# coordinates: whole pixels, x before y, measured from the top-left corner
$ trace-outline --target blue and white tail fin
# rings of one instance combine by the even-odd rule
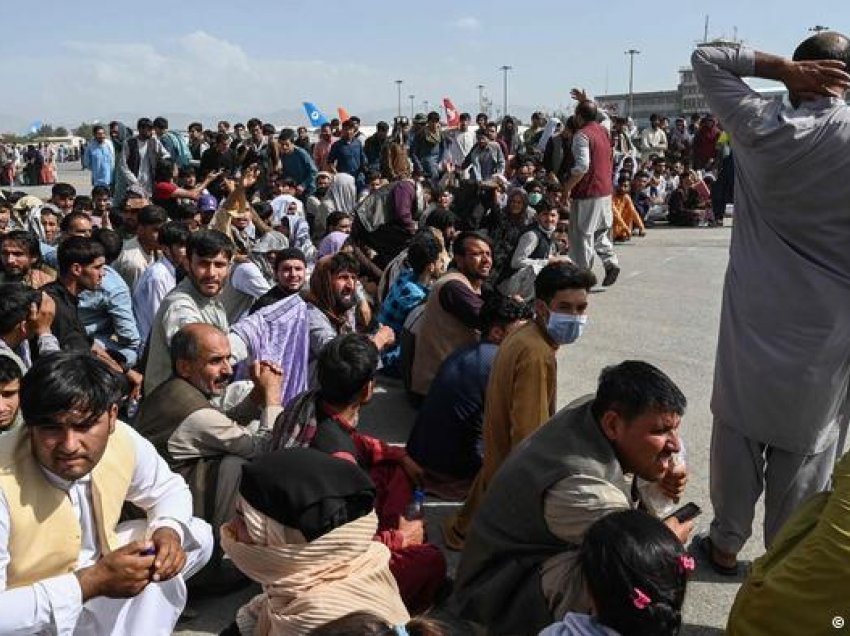
[[[310,102],[303,102],[303,104],[306,114],[311,126],[318,127],[324,124],[329,123],[329,119],[322,113],[316,105]]]

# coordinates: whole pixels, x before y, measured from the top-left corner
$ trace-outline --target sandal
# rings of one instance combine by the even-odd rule
[[[739,565],[736,561],[735,566],[727,566],[717,563],[713,557],[713,551],[714,547],[711,538],[707,535],[695,537],[693,542],[693,546],[716,573],[723,576],[732,577],[738,576],[740,572]]]

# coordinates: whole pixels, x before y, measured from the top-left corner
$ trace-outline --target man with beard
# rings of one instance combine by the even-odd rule
[[[217,528],[234,514],[233,506],[243,463],[265,451],[274,421],[281,411],[280,401],[282,370],[270,361],[254,362],[249,369],[254,389],[239,403],[225,411],[210,401],[224,396],[233,376],[230,344],[225,333],[213,325],[196,323],[183,326],[172,336],[170,353],[173,376],[146,397],[141,406],[135,425],[137,431],[150,441],[172,469],[182,475],[189,485],[194,501],[194,509],[203,511],[202,516]],[[247,428],[248,423],[259,419],[259,426],[253,431]]]
[[[383,121],[379,121],[376,126],[376,132],[365,140],[364,147],[370,170],[375,171],[380,171],[381,161],[384,146],[389,142],[389,126],[387,122]]]
[[[251,315],[266,306],[271,305],[300,292],[306,282],[306,258],[302,251],[297,248],[287,248],[279,252],[275,260],[275,275],[277,282],[275,286],[255,301],[250,310]]]
[[[328,161],[328,156],[335,139],[333,138],[331,124],[323,124],[320,129],[319,135],[319,139],[313,147],[312,154],[314,162],[320,171],[330,171],[330,165]]]
[[[54,277],[41,270],[41,253],[40,242],[34,233],[23,230],[13,230],[0,239],[0,264],[2,264],[2,274],[0,274],[0,282],[21,282],[33,288],[37,288],[52,281]]]
[[[225,308],[220,299],[222,289],[227,279],[234,250],[233,242],[224,234],[216,230],[202,230],[192,234],[187,245],[187,276],[162,301],[153,322],[148,344],[148,357],[145,373],[145,393],[149,395],[153,390],[168,379],[171,374],[171,365],[169,352],[171,340],[184,325],[191,323],[205,323],[214,325],[226,333],[229,327]],[[245,345],[237,336],[231,336],[231,350],[238,360],[246,357]]]
[[[339,335],[354,332],[354,308],[357,302],[355,293],[360,269],[357,259],[349,253],[340,252],[336,254],[322,259],[318,262],[310,280],[310,289],[306,296],[309,337],[309,366],[310,388],[318,387],[317,364],[320,352],[325,345]],[[394,343],[394,331],[386,326],[381,326],[371,338],[379,352]]]
[[[442,276],[432,288],[426,301],[415,349],[411,390],[415,394],[423,397],[427,394],[441,364],[458,347],[478,341],[479,315],[482,304],[481,289],[490,274],[492,266],[492,249],[489,240],[476,232],[464,232],[455,240],[453,248],[454,260],[457,270]]]
[[[295,194],[300,197],[312,194],[316,187],[317,168],[308,151],[296,145],[296,133],[290,128],[284,128],[278,137],[281,167],[281,174],[294,180],[296,184]]]
[[[311,195],[307,197],[304,204],[305,216],[311,228],[311,235],[317,244],[326,234],[326,220],[329,214],[335,211],[335,204],[333,200],[329,195],[329,190],[334,177],[327,172],[318,172],[316,180],[316,189]]]
[[[181,278],[186,268],[186,248],[191,232],[181,222],[169,222],[158,231],[158,240],[160,255],[156,262],[143,272],[133,292],[133,307],[143,347],[147,341],[156,315],[163,298],[177,285],[178,271]]]

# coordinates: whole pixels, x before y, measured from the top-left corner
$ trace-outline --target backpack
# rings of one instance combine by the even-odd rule
[[[364,234],[370,234],[390,220],[393,214],[393,204],[391,196],[396,183],[391,183],[370,194],[356,205],[353,211],[355,222]]]
[[[187,167],[191,164],[192,156],[187,141],[178,133],[171,131],[167,131],[164,136],[168,138],[170,142],[167,149],[171,155],[171,158],[179,168],[183,168]]]

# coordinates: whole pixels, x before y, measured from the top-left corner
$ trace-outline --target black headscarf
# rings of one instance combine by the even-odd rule
[[[292,448],[264,454],[243,466],[240,493],[255,509],[287,527],[299,529],[307,541],[313,541],[334,529],[368,514],[374,507],[375,487],[365,472],[355,464],[309,448]]]

